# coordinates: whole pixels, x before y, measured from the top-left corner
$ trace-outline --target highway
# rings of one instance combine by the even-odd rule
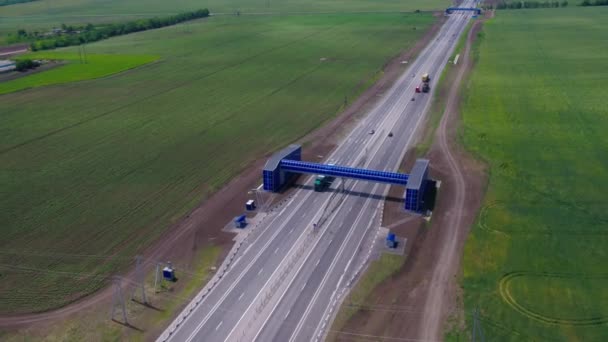
[[[170,341],[307,341],[322,340],[341,298],[352,285],[349,281],[366,260],[367,252],[380,224],[383,199],[389,189],[388,185],[352,180],[337,179],[329,192],[319,193],[313,191],[311,176],[303,187],[294,192],[287,201],[271,211],[250,235],[227,272],[170,336]],[[407,149],[412,147],[427,111],[436,82],[453,50],[456,43],[472,14],[468,12],[451,15],[433,40],[373,108],[325,160],[334,164],[379,170],[396,171]],[[425,71],[431,75],[431,93],[417,95],[414,90],[421,83],[420,77]],[[461,7],[474,7],[474,1],[465,1]],[[388,132],[394,132],[394,137],[388,137]]]

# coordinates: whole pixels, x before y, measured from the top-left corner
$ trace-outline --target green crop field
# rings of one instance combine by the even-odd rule
[[[608,7],[502,11],[484,26],[482,38],[477,50],[478,57],[463,107],[464,118],[463,137],[466,146],[490,164],[490,181],[484,205],[465,247],[464,276],[465,306],[469,314],[478,306],[481,312],[481,324],[487,341],[608,341],[608,196],[608,98],[605,93],[608,88]],[[469,333],[473,327],[469,318]]]
[[[84,54],[72,53],[42,52],[37,53],[31,53],[19,57],[42,60],[52,60],[65,62],[66,64],[52,70],[46,71],[0,83],[0,95],[7,93],[25,89],[49,85],[66,83],[103,77],[134,68],[158,59],[156,56],[112,54],[90,54],[83,58]]]
[[[435,20],[431,14],[349,14],[331,15],[220,17],[110,39],[86,46],[89,54],[114,54],[160,56],[158,61],[110,77],[31,89],[0,96],[0,173],[2,238],[0,242],[0,311],[17,312],[49,309],[91,292],[104,284],[103,278],[128,262],[172,223],[212,191],[216,190],[241,171],[248,163],[298,138],[334,116],[341,107],[346,95],[350,101],[375,79],[386,60],[413,44]],[[67,48],[60,53],[76,53],[77,48]]]
[[[206,1],[190,0],[103,0],[40,0],[29,3],[0,7],[0,36],[21,28],[28,29],[48,29],[54,26],[58,26],[62,23],[73,24],[113,22],[141,17],[160,16],[183,11],[207,8],[214,13],[231,14],[239,10],[242,14],[292,12],[356,12],[369,11],[373,12],[388,11],[442,10],[452,2],[445,0],[351,0],[310,0],[302,1],[280,0],[210,0]]]

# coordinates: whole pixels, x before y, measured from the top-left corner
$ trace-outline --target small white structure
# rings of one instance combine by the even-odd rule
[[[16,69],[16,64],[14,61],[8,60],[0,60],[0,73],[12,71]]]
[[[457,54],[454,59],[454,60],[453,64],[456,65],[460,56],[460,54]]]

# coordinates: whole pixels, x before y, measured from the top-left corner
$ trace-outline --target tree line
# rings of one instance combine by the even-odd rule
[[[569,3],[567,0],[560,1],[546,1],[542,2],[536,1],[519,1],[507,2],[503,1],[496,4],[496,7],[489,5],[482,6],[483,9],[495,9],[499,10],[508,9],[515,9],[546,8],[552,8],[567,7]]]
[[[142,19],[121,23],[94,25],[90,23],[84,26],[75,26],[62,24],[60,29],[58,28],[48,32],[42,32],[35,31],[31,32],[21,29],[17,31],[16,36],[12,37],[12,42],[30,42],[30,47],[32,51],[45,50],[62,47],[78,45],[101,40],[116,36],[174,25],[183,22],[201,18],[208,17],[209,13],[208,9],[195,10],[197,11],[186,12],[171,16]]]
[[[585,0],[579,5],[582,6],[608,6],[608,0],[597,0],[593,1]]]
[[[482,9],[486,10],[489,9],[496,9],[500,10],[505,9],[518,9],[541,8],[552,8],[567,7],[569,1],[565,0],[560,2],[556,1],[546,1],[542,2],[536,1],[510,1],[508,2],[504,1],[497,3],[495,7],[491,4],[482,6]],[[608,6],[608,0],[582,0],[584,1],[577,6]]]
[[[6,6],[16,4],[29,2],[36,1],[38,0],[0,0],[0,6]]]

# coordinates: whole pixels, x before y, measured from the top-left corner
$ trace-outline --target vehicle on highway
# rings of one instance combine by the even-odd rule
[[[415,89],[416,94],[417,93],[420,93],[421,91],[421,86],[417,86]]]
[[[412,96],[411,101],[415,101],[415,98],[413,97]]]
[[[332,184],[335,179],[336,178],[332,176],[318,175],[314,183],[314,191],[317,192],[322,192],[326,190]],[[331,166],[335,166],[335,164],[333,163],[329,163],[326,165]]]
[[[326,190],[330,186],[333,181],[333,177],[331,177],[323,175],[318,175],[314,183],[314,191],[317,192],[322,192]]]
[[[428,83],[430,81],[430,77],[428,73],[424,73],[422,76],[422,80],[424,83]]]
[[[426,82],[422,84],[422,92],[424,93],[428,93],[430,91],[430,87],[428,82]]]
[[[372,129],[369,133],[371,135],[373,135],[375,132],[376,131]]]
[[[388,137],[393,137],[393,133],[391,132],[389,132]]]

